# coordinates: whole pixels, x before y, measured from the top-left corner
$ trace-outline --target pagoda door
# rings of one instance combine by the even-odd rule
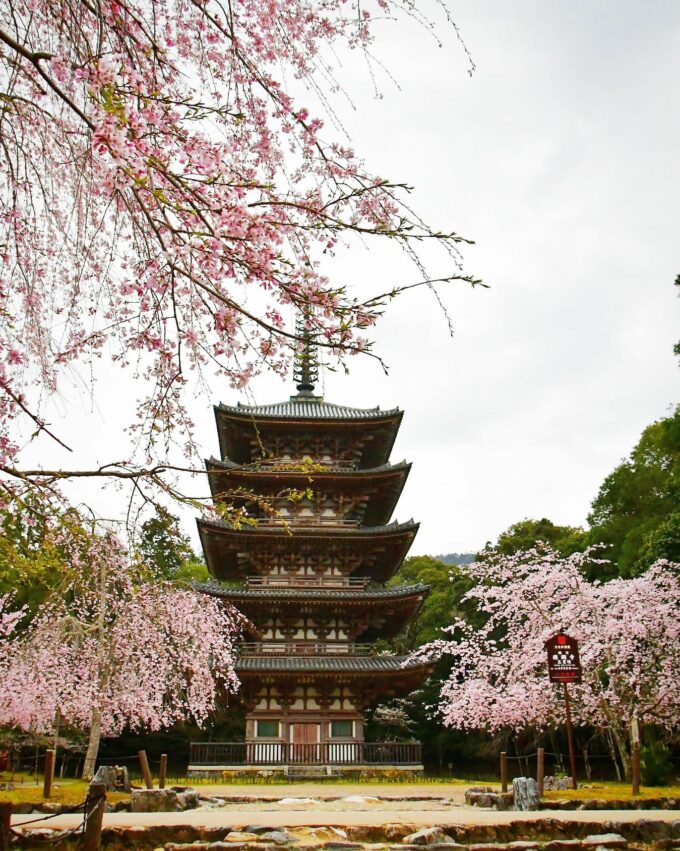
[[[321,725],[318,723],[299,723],[295,722],[291,726],[290,762],[295,763],[316,763],[320,762],[321,750],[320,740],[321,736]]]

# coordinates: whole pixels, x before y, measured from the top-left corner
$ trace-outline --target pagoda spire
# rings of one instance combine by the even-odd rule
[[[319,376],[319,366],[317,346],[304,314],[300,313],[296,321],[296,333],[298,340],[302,342],[302,348],[295,354],[294,361],[293,378],[298,392],[298,396],[307,397],[313,396],[313,392]]]

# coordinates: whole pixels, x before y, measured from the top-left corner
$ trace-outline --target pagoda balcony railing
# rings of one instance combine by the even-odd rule
[[[271,742],[194,742],[190,744],[190,769],[217,768],[252,765],[267,766],[309,765],[396,766],[418,766],[422,764],[422,748],[420,742],[328,742],[316,744],[299,744]]]
[[[309,459],[283,459],[279,458],[262,460],[255,464],[249,466],[249,469],[266,471],[281,472],[309,473],[331,471],[349,471],[357,469],[357,463],[353,461],[336,460],[326,461],[314,458],[312,465],[310,466]]]
[[[342,589],[349,588],[364,589],[370,581],[368,577],[346,577],[320,576],[270,575],[268,576],[248,576],[246,582],[249,587],[286,588],[335,588]]]
[[[348,519],[337,516],[326,516],[320,515],[301,516],[297,515],[289,516],[257,518],[257,526],[260,527],[278,528],[287,526],[292,528],[299,527],[350,528],[357,528],[359,525],[359,521],[354,519]]]
[[[329,656],[333,655],[366,656],[375,655],[375,648],[372,644],[340,641],[289,640],[289,641],[266,640],[254,642],[243,642],[238,645],[238,652],[242,655],[252,655],[271,656],[275,655],[290,656]]]

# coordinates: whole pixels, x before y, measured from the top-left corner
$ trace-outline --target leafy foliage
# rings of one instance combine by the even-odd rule
[[[181,531],[179,519],[164,508],[159,508],[154,516],[145,521],[141,527],[137,543],[137,551],[153,575],[162,579],[178,581],[205,581],[210,577],[204,561],[193,549],[189,537]]]
[[[604,578],[615,575],[627,577],[638,575],[650,566],[656,558],[674,557],[678,552],[680,537],[678,510],[680,503],[680,405],[671,415],[648,426],[628,458],[624,461],[605,479],[594,502],[589,516],[591,541],[605,544],[613,565],[599,574]]]
[[[588,539],[586,531],[579,527],[563,526],[557,525],[545,517],[539,520],[526,519],[512,525],[506,531],[501,533],[495,544],[487,543],[479,558],[483,560],[485,555],[491,552],[506,555],[512,555],[518,552],[532,549],[539,541],[547,544],[562,555],[567,556],[584,550],[587,545]]]

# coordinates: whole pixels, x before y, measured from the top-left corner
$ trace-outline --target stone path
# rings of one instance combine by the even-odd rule
[[[241,828],[248,824],[266,824],[274,827],[371,825],[376,824],[398,823],[418,825],[498,825],[521,821],[537,821],[551,819],[567,822],[588,822],[600,824],[607,822],[634,822],[642,819],[669,822],[680,820],[680,810],[577,811],[501,812],[465,807],[443,806],[437,809],[421,809],[403,806],[377,811],[370,808],[349,810],[345,809],[301,810],[274,808],[253,810],[247,805],[239,807],[194,810],[180,813],[111,813],[104,817],[104,827],[179,825],[222,828]],[[52,819],[46,824],[58,829],[76,826],[83,817],[76,815],[64,815]],[[17,826],[36,817],[30,815],[12,817],[12,824]]]
[[[228,798],[255,798],[260,801],[277,800],[287,797],[323,799],[335,799],[355,795],[405,800],[412,800],[424,797],[429,798],[446,798],[464,801],[465,790],[474,784],[468,783],[410,784],[374,784],[364,783],[332,784],[307,782],[292,784],[245,784],[241,785],[227,784],[200,785],[195,787],[202,797],[214,796]],[[487,785],[500,787],[500,784],[491,783]]]

